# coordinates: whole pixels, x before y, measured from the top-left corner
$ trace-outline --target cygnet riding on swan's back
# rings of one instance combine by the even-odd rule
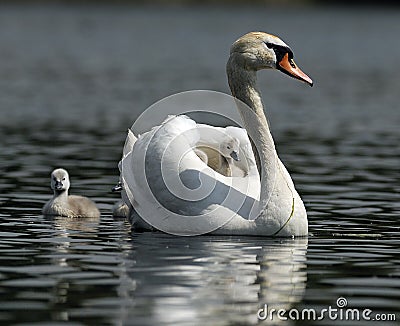
[[[276,236],[306,236],[308,232],[308,224],[306,210],[289,174],[277,155],[274,143],[265,114],[260,92],[257,87],[256,71],[264,69],[275,69],[312,86],[312,80],[298,68],[293,59],[293,52],[282,40],[275,36],[261,32],[252,32],[243,36],[233,43],[226,69],[232,95],[237,99],[236,104],[251,142],[242,145],[257,151],[255,164],[252,152],[247,159],[250,167],[256,166],[261,173],[250,173],[242,178],[232,178],[209,172],[194,151],[196,144],[189,138],[178,138],[188,130],[195,130],[200,126],[188,117],[178,116],[168,118],[159,126],[141,135],[130,150],[123,149],[126,154],[120,163],[122,184],[128,199],[138,216],[130,221],[134,227],[146,228],[147,222],[151,224],[151,218],[158,214],[160,218],[154,226],[166,232],[185,235],[196,234],[196,219],[219,226],[213,229],[213,234],[226,234]],[[187,190],[198,188],[200,174],[202,186],[214,185],[214,190],[208,193],[206,198],[195,200],[189,196],[193,193]],[[232,200],[226,201],[225,194],[233,194]],[[182,180],[184,187],[174,181],[178,178]],[[236,202],[243,203],[239,208],[235,206]],[[168,186],[170,184],[176,185],[176,189]],[[181,216],[190,216],[184,220]],[[239,183],[233,184],[232,179]]]
[[[91,217],[96,218],[100,216],[100,212],[93,201],[86,197],[73,195],[68,195],[68,191],[70,186],[70,182],[68,172],[62,168],[56,169],[51,173],[51,187],[54,193],[53,198],[45,204],[42,211],[44,215],[62,216],[69,217]]]
[[[194,150],[197,155],[201,160],[211,168],[222,175],[230,177],[235,176],[244,176],[245,172],[239,168],[235,166],[234,161],[239,161],[239,153],[240,147],[239,140],[236,138],[227,136],[225,139],[222,139],[218,146],[213,146],[213,144],[205,144],[196,146]]]

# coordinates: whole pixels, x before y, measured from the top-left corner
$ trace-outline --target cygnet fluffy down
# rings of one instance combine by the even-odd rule
[[[50,215],[70,217],[100,217],[100,212],[93,201],[86,197],[73,195],[68,195],[68,191],[70,187],[70,182],[68,172],[65,170],[60,168],[54,170],[51,174],[51,187],[53,190],[53,198],[48,201],[44,206],[42,211],[44,215]]]

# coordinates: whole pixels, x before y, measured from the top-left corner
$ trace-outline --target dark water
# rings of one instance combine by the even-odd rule
[[[107,7],[4,7],[0,9],[0,253],[0,324],[54,324],[67,321],[72,325],[102,324],[147,325],[249,325],[257,323],[257,310],[265,305],[285,309],[313,308],[319,311],[330,306],[337,308],[336,299],[345,297],[350,308],[371,309],[376,314],[395,313],[396,320],[370,324],[395,325],[400,319],[400,198],[399,194],[400,118],[399,101],[400,11],[319,9],[211,8],[204,9]],[[228,92],[224,67],[230,43],[249,30],[263,30],[279,35],[293,47],[297,63],[316,81],[312,89],[274,72],[260,73],[260,81],[278,150],[307,206],[311,234],[306,240],[285,240],[243,237],[214,237],[178,238],[167,235],[146,233],[131,234],[126,220],[112,218],[110,210],[117,197],[109,191],[117,181],[117,166],[126,130],[146,107],[164,96],[189,89],[209,89]],[[40,215],[40,208],[50,196],[49,173],[58,165],[68,169],[72,179],[72,192],[86,195],[96,200],[102,212],[100,220],[47,219]],[[275,319],[263,324],[350,324],[365,325],[367,321],[279,321]]]

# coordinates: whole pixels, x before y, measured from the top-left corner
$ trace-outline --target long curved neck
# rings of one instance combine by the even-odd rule
[[[227,72],[229,85],[233,96],[238,99],[237,106],[242,118],[245,127],[252,143],[253,149],[261,179],[261,185],[260,204],[265,205],[274,186],[277,160],[277,156],[274,143],[264,111],[261,95],[256,85],[257,79],[255,70],[250,70],[243,68],[235,63],[235,59],[231,56],[227,65]],[[259,160],[257,163],[257,151]]]

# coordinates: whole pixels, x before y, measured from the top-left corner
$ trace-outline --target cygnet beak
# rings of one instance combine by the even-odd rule
[[[63,185],[61,181],[56,181],[54,186],[56,191],[57,189],[58,191],[63,189]]]
[[[236,151],[232,151],[230,154],[231,158],[235,160],[235,161],[239,161],[240,160],[238,154],[238,152]]]

